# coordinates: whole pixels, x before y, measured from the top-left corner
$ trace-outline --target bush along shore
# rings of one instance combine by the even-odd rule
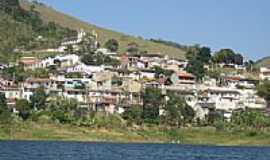
[[[69,123],[61,123],[50,118],[47,113],[40,112],[36,115],[31,116],[28,120],[22,120],[19,116],[13,116],[5,121],[1,120],[0,131],[0,140],[19,140],[64,141],[100,142],[110,142],[133,143],[168,143],[191,144],[216,145],[238,145],[259,146],[263,145],[265,146],[270,145],[270,135],[269,128],[265,128],[248,126],[244,123],[240,125],[217,120],[212,126],[192,126],[190,125],[177,127],[173,126],[168,127],[167,125],[146,123],[138,125],[130,122],[117,115],[113,115],[95,114],[91,119],[85,120],[75,120]]]

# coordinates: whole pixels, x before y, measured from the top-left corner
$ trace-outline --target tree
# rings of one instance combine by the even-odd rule
[[[164,104],[164,98],[162,94],[160,89],[154,88],[146,88],[144,93],[143,96],[143,118],[146,122],[151,123],[155,123],[158,121],[159,115],[159,110]]]
[[[234,57],[234,63],[238,65],[243,65],[244,58],[243,57],[241,54],[235,54]]]
[[[179,127],[181,124],[190,123],[193,119],[195,115],[195,113],[193,109],[189,106],[183,98],[179,97],[174,94],[169,94],[169,99],[164,109],[165,109],[165,116],[164,114],[165,123],[169,124],[170,125]]]
[[[36,109],[40,110],[41,109],[45,109],[46,105],[47,95],[44,89],[45,88],[37,88],[34,92],[32,96],[30,98],[31,103],[33,108]]]
[[[154,68],[153,68],[155,72],[156,75],[154,76],[159,77],[161,75],[167,76],[168,77],[172,75],[173,73],[173,71],[171,70],[167,70],[162,68],[158,66],[154,66]]]
[[[142,122],[142,116],[143,110],[141,106],[132,106],[127,109],[125,111],[122,115],[123,118],[128,121],[129,125],[130,124],[134,123],[140,125]]]
[[[262,97],[267,101],[267,105],[269,106],[270,100],[270,81],[264,81],[263,83],[257,86],[258,95]]]
[[[33,3],[31,6],[30,4],[30,12],[34,12],[36,7]]]
[[[11,67],[4,69],[2,74],[7,77],[11,79],[15,79],[16,83],[21,82],[23,82],[28,76],[29,78],[29,73],[26,73],[23,68],[24,67],[20,65],[18,66]]]
[[[86,64],[87,65],[95,65],[96,64],[94,58],[94,53],[90,53],[83,55],[81,59],[82,63]]]
[[[96,43],[96,39],[94,35],[87,33],[83,38],[82,42],[80,44],[80,52],[85,53],[95,52],[97,48],[98,47]]]
[[[256,63],[254,61],[250,60],[248,62],[247,60],[244,64],[247,69],[247,71],[252,72],[253,70],[253,65]]]
[[[238,126],[247,128],[249,127],[253,127],[257,129],[266,128],[264,127],[269,127],[270,123],[270,119],[264,113],[257,111],[247,110],[245,111],[244,111],[233,113],[232,118],[232,123]]]
[[[104,60],[106,56],[104,56],[101,52],[95,53],[94,52],[90,52],[90,53],[83,55],[81,59],[82,62],[87,65],[99,65],[97,66],[104,64]]]
[[[83,78],[83,77],[82,73],[78,72],[72,72],[68,73],[64,76],[67,78]]]
[[[193,60],[189,61],[189,63],[186,69],[187,72],[191,73],[196,76],[197,80],[202,80],[202,79],[204,76],[206,72],[204,68],[204,65],[200,60],[196,59],[191,59]]]
[[[189,63],[186,69],[187,71],[188,72],[194,74],[197,78],[197,80],[201,80],[204,76],[206,72],[204,68],[204,65],[209,63],[211,59],[211,49],[207,47],[194,46],[189,49],[186,56],[189,61]]]
[[[214,70],[212,71],[208,71],[207,74],[210,78],[215,78],[213,79],[219,80],[221,76],[221,74],[218,70]]]
[[[72,45],[68,45],[65,50],[65,52],[69,54],[73,54],[74,53],[74,49]]]
[[[217,63],[231,63],[233,62],[233,58],[232,58],[234,54],[235,54],[233,50],[229,49],[221,49],[220,51],[216,52],[214,56],[213,57],[213,61]]]
[[[52,115],[53,119],[58,121],[61,123],[70,123],[74,121],[76,117],[75,116],[76,111],[78,108],[78,103],[76,99],[67,99],[59,97],[56,97],[56,99],[49,102],[48,108],[52,113]]]
[[[212,58],[215,63],[219,63],[232,64],[230,63],[241,65],[243,64],[243,56],[240,54],[235,53],[232,49],[221,49],[220,51],[216,52],[216,54],[212,57],[214,58]]]
[[[112,52],[117,52],[119,47],[119,45],[118,41],[114,39],[112,39],[108,40],[105,44],[105,48],[106,48]]]
[[[7,105],[7,101],[4,93],[0,92],[0,124],[3,125],[11,125],[12,121],[11,123],[12,119],[11,114],[9,110]]]
[[[186,57],[188,60],[197,59],[201,61],[202,63],[207,64],[210,62],[212,56],[211,53],[211,49],[208,47],[201,47],[197,45],[194,46],[189,48],[187,52]]]
[[[210,61],[212,56],[211,53],[211,49],[208,47],[203,47],[201,48],[200,49],[199,54],[199,58],[198,59],[202,62],[206,64],[208,64]]]
[[[49,78],[49,74],[47,70],[42,68],[38,68],[32,71],[30,71],[30,75],[36,78]]]
[[[111,56],[105,56],[104,54],[104,59],[102,60],[104,60],[103,64],[108,65],[110,65],[116,67],[120,65],[121,64],[119,60],[114,58],[109,57]]]
[[[24,120],[28,119],[29,115],[30,117],[31,109],[31,105],[28,101],[24,99],[19,99],[21,100],[16,100],[16,107],[15,105],[16,110],[20,111],[19,112],[19,116]]]
[[[104,54],[100,52],[96,53],[91,52],[91,53],[86,54],[82,56],[81,60],[84,64],[89,65],[109,65],[116,66],[120,65],[120,61],[116,59],[109,57],[111,56],[104,55]]]
[[[7,109],[7,101],[4,93],[0,92],[0,114],[6,111],[7,111],[8,107]]]

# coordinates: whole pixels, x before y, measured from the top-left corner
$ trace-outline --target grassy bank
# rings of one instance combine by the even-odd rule
[[[25,122],[23,123],[18,123],[11,126],[1,126],[0,131],[0,140],[50,140],[73,141],[89,141],[112,142],[121,142],[125,143],[130,142],[161,143],[172,143],[177,142],[185,144],[200,144],[223,145],[270,145],[270,134],[264,133],[256,134],[252,133],[230,132],[225,132],[217,131],[213,128],[209,127],[201,128],[194,128],[168,129],[164,129],[157,127],[150,127],[138,129],[125,128],[121,129],[87,128],[89,127],[78,127],[69,125],[51,124],[40,124],[32,122]]]

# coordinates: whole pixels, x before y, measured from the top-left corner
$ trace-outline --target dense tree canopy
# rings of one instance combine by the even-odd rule
[[[206,72],[204,68],[204,64],[202,63],[203,62],[197,59],[193,59],[191,60],[190,60],[188,65],[186,69],[187,71],[187,72],[191,73],[196,76],[197,80],[202,80],[202,79],[204,76]]]
[[[87,54],[86,54],[82,56],[81,60],[84,64],[89,65],[108,65],[117,66],[121,63],[116,59],[115,59],[103,54],[103,53],[100,52],[96,53],[92,52]]]
[[[143,109],[143,117],[145,121],[153,123],[157,122],[159,117],[159,110],[164,104],[164,98],[162,94],[160,89],[152,88],[146,88],[143,95],[144,104]]]
[[[95,52],[97,48],[96,43],[96,37],[93,35],[89,33],[86,33],[86,34],[83,39],[81,43],[79,45],[79,51],[77,52],[84,53],[82,54],[87,53]]]
[[[169,99],[164,109],[165,109],[165,115],[163,116],[165,120],[165,124],[166,123],[173,126],[179,126],[188,122],[191,122],[193,119],[195,115],[195,113],[193,109],[188,105],[184,99],[174,94],[169,94]]]
[[[196,59],[200,61],[205,64],[208,64],[210,62],[211,58],[211,49],[207,47],[193,46],[194,47],[190,47],[187,52],[186,57],[189,60]]]
[[[270,81],[264,81],[263,83],[257,86],[258,95],[264,98],[266,99],[264,100],[270,101]]]
[[[0,95],[0,112],[2,112],[2,111],[7,109],[7,101],[4,93],[1,92]]]
[[[39,110],[42,109],[46,108],[46,105],[47,95],[44,89],[45,88],[40,88],[36,89],[32,96],[30,98],[31,103],[33,107],[34,108]]]
[[[75,113],[78,108],[78,103],[76,99],[67,99],[59,97],[56,98],[56,99],[49,102],[48,107],[51,113],[52,113],[52,117],[53,119],[58,121],[61,123],[70,123],[74,121],[76,117]]]
[[[130,108],[126,109],[122,116],[125,120],[127,120],[129,124],[138,124],[138,125],[142,123],[143,120],[142,119],[143,111],[141,107],[142,106],[131,106]]]
[[[32,109],[31,105],[28,101],[24,99],[19,99],[21,100],[16,100],[16,104],[15,107],[18,112],[19,110],[19,116],[25,120],[30,116],[31,110]]]
[[[162,68],[158,66],[154,66],[154,68],[153,68],[155,72],[156,75],[155,75],[157,79],[160,75],[163,75],[167,77],[171,76],[173,73],[173,71],[171,70],[167,70]]]
[[[18,82],[16,83],[24,81],[28,76],[29,78],[29,74],[26,72],[24,70],[23,66],[19,65],[19,66],[10,67],[3,70],[2,75],[10,79],[15,79],[15,82]]]
[[[245,111],[239,112],[235,112],[232,117],[232,123],[239,126],[244,127],[253,127],[257,129],[268,127],[270,126],[270,121],[269,117],[264,114],[264,113],[257,111],[251,111],[247,110]]]
[[[216,52],[214,56],[213,57],[213,61],[216,63],[234,64],[242,65],[243,63],[243,56],[240,54],[235,53],[232,49],[221,49],[220,51]]]
[[[195,47],[190,48],[187,53],[186,56],[189,61],[189,63],[186,69],[187,71],[188,72],[194,74],[197,78],[197,80],[201,80],[204,76],[206,72],[204,68],[204,67],[205,64],[209,64],[211,59],[211,49],[207,47],[193,46]]]
[[[112,52],[117,52],[119,47],[119,45],[118,41],[114,39],[112,39],[108,40],[105,44],[105,48],[106,48]]]

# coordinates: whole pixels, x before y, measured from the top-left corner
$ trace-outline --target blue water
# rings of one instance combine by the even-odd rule
[[[270,148],[264,147],[226,147],[204,146],[181,145],[165,144],[119,144],[97,143],[62,142],[35,142],[13,141],[4,141],[0,143],[0,160],[270,160]]]

